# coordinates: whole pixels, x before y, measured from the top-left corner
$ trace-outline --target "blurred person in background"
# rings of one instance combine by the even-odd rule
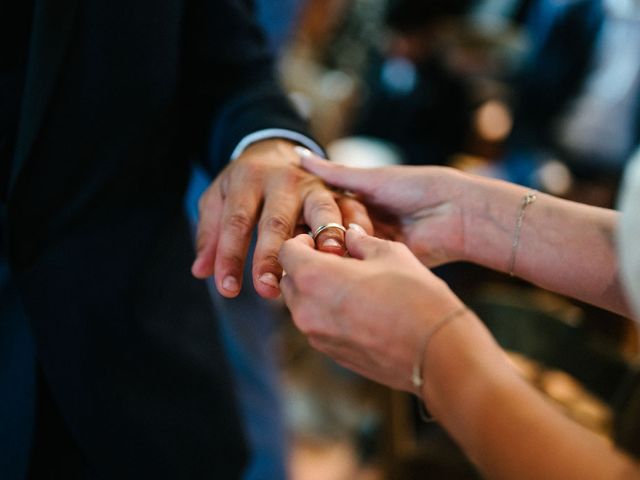
[[[290,236],[299,220],[311,228],[344,218],[334,196],[318,179],[299,170],[293,146],[301,143],[321,153],[273,79],[272,59],[264,38],[253,20],[248,1],[183,2],[179,0],[122,2],[35,0],[1,4],[0,70],[0,228],[3,236],[0,275],[12,302],[3,305],[1,330],[3,350],[1,388],[14,398],[2,403],[2,478],[24,478],[28,450],[30,478],[239,478],[245,464],[245,446],[227,366],[218,337],[215,312],[203,279],[215,274],[215,286],[224,297],[238,296],[245,260],[254,227],[259,230],[250,281],[262,297],[277,297],[281,269],[276,260],[279,245]],[[192,241],[182,204],[190,170],[196,159],[216,178],[201,198],[195,262]],[[328,250],[342,251],[340,231],[323,234]],[[207,142],[213,124],[213,141]]]
[[[351,131],[353,135],[374,137],[391,143],[399,149],[404,162],[410,164],[446,164],[452,155],[463,150],[470,128],[470,113],[472,101],[463,77],[447,64],[450,48],[460,30],[462,20],[476,2],[469,0],[442,1],[395,0],[388,2],[384,26],[389,30],[384,48],[372,62],[366,80],[365,96]]]
[[[278,257],[287,273],[280,285],[297,327],[309,337],[310,344],[350,369],[390,387],[415,393],[485,475],[491,478],[640,478],[638,462],[608,441],[567,418],[521,378],[483,324],[428,267],[457,260],[468,261],[520,277],[539,286],[587,302],[640,321],[640,256],[636,241],[640,236],[640,150],[629,167],[621,200],[622,214],[541,194],[507,182],[474,176],[444,167],[396,167],[376,169],[355,169],[328,163],[302,150],[302,165],[336,187],[347,189],[363,200],[369,208],[373,224],[362,224],[382,236],[402,243],[371,237],[358,225],[351,226],[345,239],[351,258],[340,258],[317,251],[309,235],[301,235],[285,243]],[[638,455],[638,447],[619,436],[620,443]]]
[[[634,147],[640,140],[640,2],[620,0],[582,0],[566,1],[536,0],[528,9],[524,25],[530,39],[531,47],[515,85],[515,121],[506,162],[514,165],[530,162],[534,165],[557,158],[567,165],[578,180],[585,180],[610,178],[617,182]],[[521,177],[514,180],[531,182],[531,178]]]

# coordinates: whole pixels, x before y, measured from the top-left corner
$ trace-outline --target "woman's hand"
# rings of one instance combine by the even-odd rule
[[[367,206],[377,236],[405,243],[424,265],[431,267],[463,258],[465,249],[464,208],[462,204],[470,185],[465,175],[453,169],[444,167],[391,167],[372,169],[350,168],[325,161],[307,151],[301,151],[301,161],[304,168],[322,178],[331,185],[350,191]]]
[[[403,244],[370,237],[355,225],[346,233],[346,245],[352,258],[343,258],[317,251],[309,235],[300,235],[284,244],[278,257],[286,273],[281,282],[281,289],[296,325],[308,338],[313,347],[327,354],[344,366],[369,378],[397,389],[412,391],[411,374],[421,339],[432,324],[461,306],[460,300],[451,292],[446,284],[423,266]]]

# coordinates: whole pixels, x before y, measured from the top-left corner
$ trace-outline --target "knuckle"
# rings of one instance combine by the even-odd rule
[[[308,338],[308,342],[311,347],[317,350],[321,349],[320,348],[320,342],[318,338],[313,335],[313,333],[309,333],[307,334]]]
[[[396,253],[404,255],[407,255],[411,253],[411,252],[409,248],[406,244],[398,242],[394,242],[388,241],[391,245],[391,249],[393,249]]]
[[[261,177],[263,172],[263,167],[260,161],[247,161],[243,166],[242,177],[246,179],[252,179],[257,177]]]
[[[236,272],[241,272],[243,267],[244,262],[244,258],[237,254],[230,253],[226,255],[222,258],[222,263],[225,268],[231,271]]]
[[[304,319],[304,321],[301,321],[299,326],[301,333],[302,333],[306,336],[313,336],[317,334],[317,329],[309,319]]]
[[[291,314],[292,320],[298,330],[306,336],[312,330],[309,315],[301,308],[291,308]]]
[[[270,216],[263,221],[262,227],[267,230],[274,233],[283,238],[287,238],[290,237],[293,230],[293,226],[291,221],[283,215],[279,214],[275,214]]]
[[[298,168],[286,168],[282,170],[281,177],[282,182],[286,185],[290,187],[303,183],[309,174],[303,171]]]
[[[331,199],[327,198],[321,198],[323,199],[318,199],[313,202],[311,206],[311,214],[315,216],[317,215],[336,214],[336,205]]]
[[[314,349],[323,352],[325,349],[325,342],[324,342],[322,337],[317,335],[313,332],[307,334],[308,340],[309,345]]]
[[[226,227],[232,231],[237,233],[241,235],[246,235],[250,233],[253,227],[253,221],[250,215],[244,212],[236,212],[230,215],[229,215],[225,222]]]
[[[277,254],[270,253],[261,257],[260,262],[261,262],[261,266],[260,270],[261,270],[266,266],[270,267],[269,270],[276,269],[281,269]]]

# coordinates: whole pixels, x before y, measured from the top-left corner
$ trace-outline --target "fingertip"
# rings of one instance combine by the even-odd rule
[[[367,235],[367,233],[363,227],[356,223],[351,223],[347,226],[349,227],[348,231],[350,231],[359,236]]]
[[[293,271],[300,264],[309,259],[309,257],[316,253],[314,242],[310,235],[305,233],[297,236],[284,242],[281,247],[278,256],[278,260],[283,270]]]
[[[312,248],[315,248],[315,244],[313,239],[310,234],[306,233],[301,233],[289,241],[291,241],[299,243],[304,244]]]
[[[221,295],[227,298],[235,298],[240,292],[240,281],[235,277],[231,275],[227,275],[217,284],[217,289]]]
[[[381,241],[375,237],[368,235],[364,229],[359,225],[354,223],[350,223],[346,235],[346,243],[349,254],[354,258],[363,259],[369,257],[375,253],[377,242]]]
[[[280,297],[281,293],[279,285],[277,288],[264,284],[257,280],[254,284],[255,289],[259,296],[265,299],[276,299]]]
[[[196,278],[200,279],[200,272],[199,259],[197,259],[192,263],[191,268],[191,274]]]
[[[298,154],[301,160],[311,157],[313,155],[311,151],[307,148],[300,145],[298,145],[294,147],[294,151]]]
[[[346,245],[350,252],[352,250],[352,246],[356,243],[361,239],[369,236],[365,230],[358,224],[354,223],[350,223],[347,231],[345,237]]]
[[[197,257],[194,261],[191,267],[191,272],[194,277],[198,279],[205,279],[213,273],[206,267],[206,263],[205,259],[201,257]]]
[[[315,168],[320,168],[331,165],[329,161],[321,157],[314,153],[310,150],[306,148],[298,146],[298,147],[293,148],[299,156],[302,167],[312,172]]]
[[[298,154],[301,160],[307,160],[309,159],[319,161],[325,161],[325,159],[309,149],[300,145],[294,146],[294,151]]]
[[[271,272],[265,272],[258,275],[254,281],[254,285],[258,294],[263,298],[272,299],[280,297],[280,281],[278,277],[275,273]]]
[[[317,246],[318,250],[327,253],[334,254],[340,256],[344,256],[347,251],[346,246],[343,240],[335,237],[327,237],[329,238],[318,239]]]

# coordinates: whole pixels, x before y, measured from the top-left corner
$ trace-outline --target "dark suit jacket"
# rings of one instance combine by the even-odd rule
[[[272,79],[272,63],[259,31],[249,19],[246,2],[239,0],[36,0],[31,53],[8,204],[10,261],[31,322],[44,381],[74,446],[75,459],[47,458],[46,451],[55,451],[55,445],[38,443],[35,454],[47,478],[134,478],[217,479],[236,478],[246,458],[229,377],[217,334],[214,315],[204,283],[191,278],[192,243],[181,205],[192,158],[202,158],[212,121],[216,128],[207,166],[214,174],[227,160],[232,149],[245,134],[268,127],[305,131]]]

